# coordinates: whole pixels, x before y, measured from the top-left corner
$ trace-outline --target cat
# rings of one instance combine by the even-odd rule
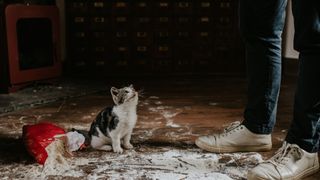
[[[123,149],[121,147],[121,143],[125,149],[132,149],[133,147],[131,143],[130,143],[132,131],[135,126],[137,119],[138,92],[131,85],[120,89],[113,87],[110,90],[114,104],[112,107],[107,107],[100,111],[96,118],[92,123],[89,131],[90,143],[91,147],[95,149],[107,151],[111,151],[112,150],[116,153],[122,153]]]

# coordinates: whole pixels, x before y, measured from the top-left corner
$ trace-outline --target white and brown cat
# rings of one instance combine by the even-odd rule
[[[135,126],[137,119],[138,92],[131,85],[120,89],[113,87],[110,90],[114,103],[113,107],[108,107],[104,109],[97,115],[96,119],[92,123],[89,131],[90,143],[92,148],[101,150],[110,151],[112,150],[117,153],[122,153],[123,151],[121,144],[125,149],[129,149],[133,148],[132,144],[130,143],[132,131]]]

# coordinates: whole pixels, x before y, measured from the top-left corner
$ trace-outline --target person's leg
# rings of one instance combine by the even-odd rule
[[[317,172],[319,168],[318,152],[319,148],[320,122],[320,36],[320,0],[311,0],[307,1],[301,0],[292,0],[293,5],[293,9],[295,29],[295,38],[294,43],[295,49],[300,52],[299,59],[299,74],[295,98],[294,109],[294,116],[285,141],[282,147],[273,157],[254,168],[248,172],[248,179],[299,179]]]
[[[213,152],[232,152],[255,151],[265,151],[270,150],[272,146],[271,139],[271,134],[275,121],[276,111],[281,79],[281,35],[283,30],[287,0],[240,0],[240,29],[245,43],[248,79],[248,101],[244,115],[245,120],[241,123],[233,124],[220,134],[199,137],[196,141],[196,145],[202,149]]]
[[[285,11],[287,4],[287,0],[240,0],[240,29],[245,43],[247,64],[248,86],[248,99],[244,114],[244,119],[243,124],[251,131],[258,134],[271,134],[273,128],[276,120],[277,103],[280,89],[281,77],[281,37],[285,19]]]
[[[287,143],[296,144],[303,149],[309,152],[318,152],[319,148],[320,126],[320,47],[317,53],[312,54],[308,53],[300,53],[299,61],[300,68],[298,81],[296,93],[295,98],[294,109],[294,113],[293,120],[289,129],[286,139]]]
[[[320,1],[318,0],[305,1],[301,0],[292,0],[295,28],[295,38],[294,43],[295,49],[300,52],[299,59],[299,76],[298,80],[294,106],[294,117],[287,135],[286,141],[292,144],[296,144],[308,152],[318,152],[319,148],[320,126]]]

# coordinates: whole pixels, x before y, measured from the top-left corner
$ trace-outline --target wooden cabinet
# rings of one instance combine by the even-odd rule
[[[133,1],[125,0],[92,0],[88,1],[74,0],[67,0],[66,4],[68,55],[68,60],[72,66],[83,65],[94,71],[95,66],[105,66],[117,71],[122,70],[135,72],[138,68],[140,72],[204,72],[216,73],[233,72],[244,72],[243,46],[240,40],[238,28],[238,0],[137,0]],[[84,64],[80,62],[87,62]]]

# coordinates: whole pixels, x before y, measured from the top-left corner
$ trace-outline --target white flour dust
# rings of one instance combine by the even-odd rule
[[[166,126],[169,127],[178,128],[176,127],[181,127],[180,125],[173,122],[173,118],[182,112],[180,109],[176,111],[173,111],[173,107],[169,106],[159,106],[155,107],[149,107],[148,110],[153,113],[157,113],[158,114],[164,118],[166,122]]]
[[[220,103],[213,102],[210,102],[209,105],[212,106],[216,106]]]
[[[219,179],[223,180],[236,179],[246,179],[246,175],[249,168],[253,167],[257,163],[262,161],[261,155],[257,153],[216,154],[212,153],[205,153],[198,149],[176,149],[169,147],[159,147],[142,152],[132,150],[120,155],[109,152],[98,152],[101,155],[92,155],[98,153],[93,151],[85,152],[81,152],[78,156],[67,160],[69,164],[67,169],[54,168],[49,171],[44,171],[42,167],[36,164],[32,164],[26,165],[20,164],[0,165],[1,179],[46,179],[49,177],[59,177],[60,180],[69,177],[84,179],[90,179],[94,180],[99,179],[155,179],[163,180],[172,179],[182,179],[197,180],[201,179],[206,180]],[[83,157],[80,157],[81,153]]]

